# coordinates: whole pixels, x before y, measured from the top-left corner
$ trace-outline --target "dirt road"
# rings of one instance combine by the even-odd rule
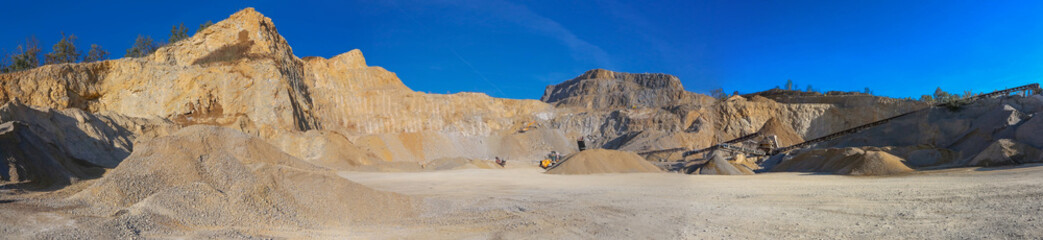
[[[540,169],[476,169],[413,173],[376,173],[342,172],[341,176],[378,189],[425,197],[426,212],[417,219],[409,219],[396,226],[370,226],[350,231],[355,237],[449,239],[472,238],[545,239],[549,238],[618,239],[821,238],[877,239],[882,238],[1042,238],[1043,231],[1043,165],[1008,169],[954,169],[888,177],[855,177],[798,173],[773,173],[748,176],[700,176],[658,173],[583,175],[558,175],[542,174]]]

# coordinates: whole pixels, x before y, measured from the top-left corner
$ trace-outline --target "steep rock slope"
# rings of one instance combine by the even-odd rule
[[[593,69],[571,80],[566,81],[560,84],[548,86],[541,100],[559,106],[570,106],[599,109],[613,108],[652,107],[662,107],[702,100],[706,102],[706,96],[695,94],[684,90],[679,79],[671,75],[659,73],[646,73],[642,74],[626,73],[619,73],[602,69]]]
[[[189,38],[161,48],[147,57],[120,59],[93,63],[49,65],[37,69],[0,76],[0,101],[17,98],[30,105],[60,109],[77,108],[93,112],[111,111],[133,117],[162,117],[183,125],[200,124],[230,125],[265,136],[272,136],[279,132],[314,129],[320,127],[311,113],[311,100],[303,83],[302,62],[292,55],[292,51],[283,38],[277,33],[271,20],[250,9],[245,9]]]
[[[1028,97],[1013,96],[991,99],[987,99],[953,109],[940,107],[901,118],[880,126],[822,144],[817,147],[891,147],[896,155],[911,154],[916,152],[903,149],[917,148],[934,149],[952,153],[946,155],[944,161],[916,164],[920,167],[955,166],[972,166],[1020,163],[1041,161],[1037,147],[1029,132],[1038,132],[1039,128],[1034,124],[1032,119],[1040,118],[1039,113],[1043,112],[1043,97],[1036,95]]]
[[[620,73],[596,68],[560,84],[548,86],[541,100],[558,106],[558,112],[548,125],[564,130],[567,136],[574,138],[582,137],[594,146],[632,151],[642,151],[680,147],[689,148],[701,148],[757,132],[771,119],[775,119],[773,126],[792,129],[799,136],[788,136],[784,144],[793,144],[798,140],[818,137],[837,131],[926,107],[924,103],[869,96],[830,96],[829,100],[782,103],[757,95],[751,95],[749,100],[740,96],[719,100],[703,95],[686,91],[676,77],[664,74],[644,74]]]
[[[411,91],[392,73],[382,68],[368,66],[358,49],[327,59],[319,57],[297,58],[285,39],[276,30],[273,21],[250,8],[238,12],[189,38],[163,47],[147,57],[122,59],[91,63],[49,65],[27,71],[0,75],[0,103],[16,99],[31,106],[59,109],[80,109],[90,113],[113,112],[130,117],[167,119],[179,126],[202,124],[231,127],[261,137],[284,147],[293,147],[295,140],[301,132],[320,130],[336,132],[352,141],[371,135],[419,134],[484,142],[490,137],[511,134],[527,122],[554,116],[553,106],[534,100],[497,99],[479,93],[427,94]],[[502,153],[498,144],[458,150],[447,155],[472,154],[466,157],[490,158]],[[414,154],[385,160],[419,162],[429,158]],[[306,157],[299,150],[285,149],[299,157]],[[377,143],[375,148],[394,143]],[[432,146],[409,146],[413,148],[432,148]]]

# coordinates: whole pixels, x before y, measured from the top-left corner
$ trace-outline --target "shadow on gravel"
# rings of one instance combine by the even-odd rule
[[[1030,163],[1028,164],[1012,165],[996,167],[982,167],[974,170],[977,171],[992,171],[1001,170],[1016,169],[1025,168],[1038,167],[1043,166],[1043,163]]]

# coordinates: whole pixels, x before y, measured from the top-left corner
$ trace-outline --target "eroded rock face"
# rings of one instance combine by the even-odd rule
[[[805,140],[912,110],[916,106],[871,100],[863,106],[861,100],[815,103],[781,103],[759,96],[735,97],[724,102],[685,90],[677,77],[665,74],[635,74],[596,69],[560,84],[548,87],[542,101],[493,98],[481,93],[427,94],[410,90],[395,74],[380,67],[368,66],[360,50],[354,50],[328,59],[319,57],[298,58],[270,20],[249,7],[187,39],[165,46],[149,56],[90,63],[49,65],[32,70],[0,75],[0,102],[19,101],[31,106],[63,110],[74,109],[92,114],[111,113],[134,119],[165,119],[175,128],[198,124],[230,127],[263,138],[301,159],[327,159],[301,149],[337,149],[300,142],[304,132],[319,131],[319,141],[340,144],[355,144],[368,153],[348,154],[358,161],[328,164],[343,166],[361,165],[374,160],[420,162],[441,158],[461,157],[490,159],[496,156],[538,161],[539,156],[552,150],[567,153],[575,150],[575,139],[584,138],[589,146],[639,151],[679,147],[700,148],[756,132],[771,118],[794,129]],[[522,132],[526,125],[542,130],[536,134]],[[112,143],[118,149],[130,149],[118,142]],[[329,152],[332,157],[343,153]]]
[[[129,117],[167,119],[180,127],[201,124],[231,127],[273,141],[293,133],[314,130],[335,131],[352,139],[371,134],[394,134],[428,132],[468,136],[487,136],[509,129],[516,130],[520,125],[541,117],[548,120],[553,114],[553,106],[534,100],[496,99],[480,93],[462,93],[449,95],[417,93],[409,89],[394,74],[380,67],[367,66],[361,52],[357,49],[328,59],[317,57],[302,59],[295,56],[284,38],[279,34],[270,19],[249,8],[238,12],[189,38],[163,47],[147,57],[122,59],[91,63],[50,65],[28,71],[0,75],[0,103],[16,99],[31,106],[59,109],[79,109],[90,113],[113,112]]]
[[[646,73],[642,74],[626,73],[619,73],[602,69],[594,69],[561,84],[548,86],[541,100],[559,106],[570,106],[599,109],[612,108],[661,107],[701,100],[705,101],[712,100],[705,96],[685,91],[678,78],[671,75],[659,73]]]
[[[60,110],[27,106],[16,101],[0,106],[0,169],[0,184],[16,183],[31,187],[46,188],[63,186],[80,180],[99,176],[104,168],[114,168],[133,151],[133,147],[137,142],[168,134],[177,129],[171,122],[160,119],[133,118],[111,113],[93,114],[74,108]]]
[[[91,112],[111,111],[133,117],[161,117],[182,125],[203,124],[234,126],[264,136],[271,136],[279,132],[314,129],[320,127],[312,113],[312,105],[307,88],[303,83],[303,63],[292,55],[292,51],[275,29],[270,19],[251,9],[245,9],[189,38],[161,48],[154,54],[141,58],[127,58],[94,63],[49,65],[29,71],[0,75],[0,81],[3,85],[0,102],[16,98],[30,105],[60,109],[77,108]]]
[[[762,126],[771,119],[794,130],[798,136],[792,139],[811,139],[856,126],[927,107],[924,103],[864,95],[822,96],[797,96],[786,101],[795,103],[782,103],[754,94],[748,97],[736,96],[720,101],[707,96],[686,91],[676,77],[663,74],[643,74],[619,73],[595,68],[573,79],[557,85],[548,86],[542,100],[558,107],[558,113],[549,125],[564,130],[568,136],[575,138],[583,137],[594,146],[632,151],[643,151],[681,147],[688,148],[701,148],[758,132]],[[799,100],[804,97],[819,97],[814,99]]]

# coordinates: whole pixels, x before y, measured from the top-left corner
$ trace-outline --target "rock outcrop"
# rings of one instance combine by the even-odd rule
[[[0,106],[0,136],[0,149],[0,184],[15,183],[28,187],[40,188],[61,187],[80,180],[98,177],[104,168],[114,168],[131,153],[136,142],[168,134],[177,129],[173,124],[162,119],[152,118],[134,118],[111,113],[93,114],[75,108],[60,110],[27,106],[16,100]]]
[[[553,106],[534,100],[497,99],[478,93],[462,93],[449,95],[420,93],[410,90],[394,74],[380,67],[367,66],[360,50],[353,50],[329,59],[319,57],[297,58],[283,36],[278,34],[273,21],[250,8],[238,12],[189,38],[163,47],[147,57],[121,59],[90,63],[49,65],[27,71],[0,75],[0,103],[17,99],[31,106],[59,109],[78,109],[91,113],[114,112],[128,117],[166,119],[181,127],[199,124],[231,127],[263,138],[272,142],[293,142],[281,138],[312,130],[332,131],[353,141],[368,135],[394,135],[410,133],[475,138],[482,143],[484,138],[516,131],[524,123],[554,116]],[[489,145],[465,157],[488,158],[499,155],[498,146]],[[382,159],[415,162],[430,159],[413,155],[419,159]],[[291,148],[285,150],[306,157]]]
[[[580,107],[589,109],[634,108],[652,108],[663,107],[698,101],[707,102],[713,99],[706,96],[685,91],[678,78],[669,74],[655,73],[634,74],[630,73],[619,73],[602,69],[593,69],[571,80],[566,81],[560,84],[548,86],[541,100],[560,107],[565,106]]]
[[[783,146],[822,136],[852,127],[926,107],[925,103],[862,95],[848,95],[824,96],[820,99],[806,103],[781,103],[756,94],[747,97],[736,96],[720,101],[707,96],[686,91],[676,77],[663,74],[642,74],[618,73],[596,68],[561,84],[549,86],[541,99],[558,107],[558,112],[550,122],[551,126],[564,130],[567,136],[574,138],[582,137],[595,146],[632,151],[643,151],[681,147],[694,149],[705,147],[760,131],[763,126],[771,121],[772,130],[790,129],[795,134],[785,134]],[[782,98],[780,94],[770,95]],[[798,101],[787,98],[791,102]]]

